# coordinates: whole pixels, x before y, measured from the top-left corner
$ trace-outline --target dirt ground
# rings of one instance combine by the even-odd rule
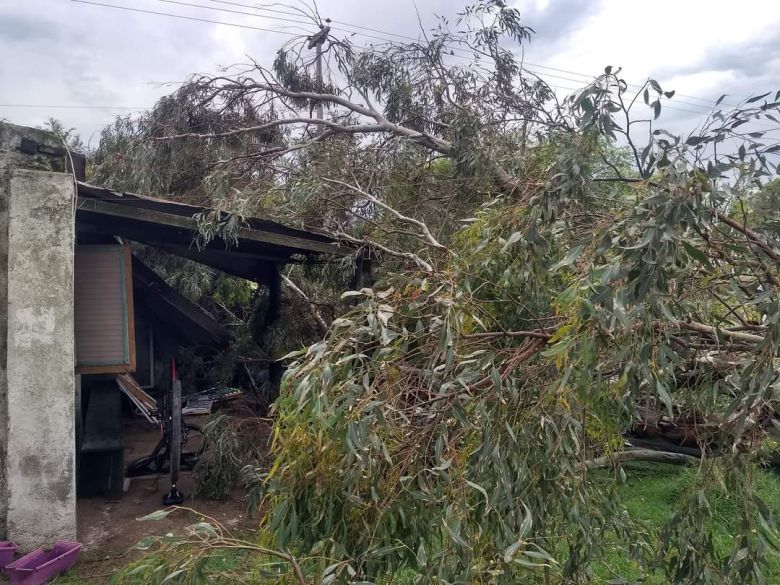
[[[136,544],[149,535],[182,534],[186,526],[198,521],[198,516],[180,511],[175,512],[161,520],[140,522],[136,520],[164,507],[161,500],[170,487],[169,480],[165,475],[155,478],[138,478],[131,480],[129,487],[120,501],[110,501],[104,498],[78,499],[78,540],[84,544],[79,561],[68,574],[91,584],[104,583],[115,570],[139,556],[141,552],[132,550]],[[192,508],[215,519],[235,533],[246,532],[255,526],[256,520],[247,517],[245,505],[239,492],[227,501],[214,501],[192,498],[195,486],[191,472],[183,472],[178,485],[179,490],[188,497],[182,506]],[[159,439],[159,431],[143,419],[135,418],[123,420],[123,433],[125,465],[129,462],[150,453]],[[187,421],[198,426],[204,422],[204,417],[192,417]]]

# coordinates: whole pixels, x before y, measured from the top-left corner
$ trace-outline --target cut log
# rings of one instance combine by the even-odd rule
[[[699,459],[692,456],[680,453],[674,453],[644,449],[630,449],[628,450],[611,453],[585,462],[586,469],[597,469],[628,461],[650,461],[679,464],[694,464],[698,463]]]
[[[642,438],[633,436],[629,436],[625,439],[633,449],[644,449],[664,452],[685,454],[696,458],[700,458],[702,454],[701,448],[686,445],[682,445],[660,438]]]

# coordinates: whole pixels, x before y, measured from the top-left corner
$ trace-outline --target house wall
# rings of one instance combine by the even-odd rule
[[[73,298],[74,184],[71,175],[64,173],[64,163],[57,138],[41,131],[0,123],[0,536],[16,541],[24,550],[49,543],[58,538],[75,538],[76,534]]]

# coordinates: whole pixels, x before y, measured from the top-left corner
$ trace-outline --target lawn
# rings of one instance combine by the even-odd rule
[[[681,466],[658,463],[630,463],[625,465],[626,483],[620,488],[621,500],[631,517],[645,523],[651,529],[660,529],[671,517],[691,486],[695,470]],[[732,549],[732,536],[737,518],[736,502],[731,498],[719,497],[712,502],[713,516],[709,524],[714,530],[716,547],[725,554]],[[780,515],[780,475],[771,471],[758,471],[755,477],[755,486],[759,496],[773,512]],[[630,566],[624,546],[617,544],[607,559],[607,563],[624,573]],[[773,557],[765,574],[769,583],[780,583],[780,557]],[[665,579],[652,575],[646,584],[663,584]],[[609,582],[605,576],[604,582]]]

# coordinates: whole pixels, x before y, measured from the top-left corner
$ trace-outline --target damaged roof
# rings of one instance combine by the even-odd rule
[[[280,265],[285,263],[324,260],[348,256],[356,251],[354,246],[315,232],[292,228],[272,221],[248,217],[237,231],[237,242],[232,242],[216,237],[200,249],[195,244],[198,228],[197,215],[209,211],[207,208],[135,194],[119,192],[77,181],[78,195],[76,216],[78,232],[122,237],[206,264],[229,274],[262,283],[268,282]]]
[[[188,300],[169,285],[137,257],[133,254],[132,263],[133,289],[135,299],[160,321],[168,325],[172,334],[184,338],[192,344],[219,348],[225,346],[231,338],[229,332],[200,306]]]

